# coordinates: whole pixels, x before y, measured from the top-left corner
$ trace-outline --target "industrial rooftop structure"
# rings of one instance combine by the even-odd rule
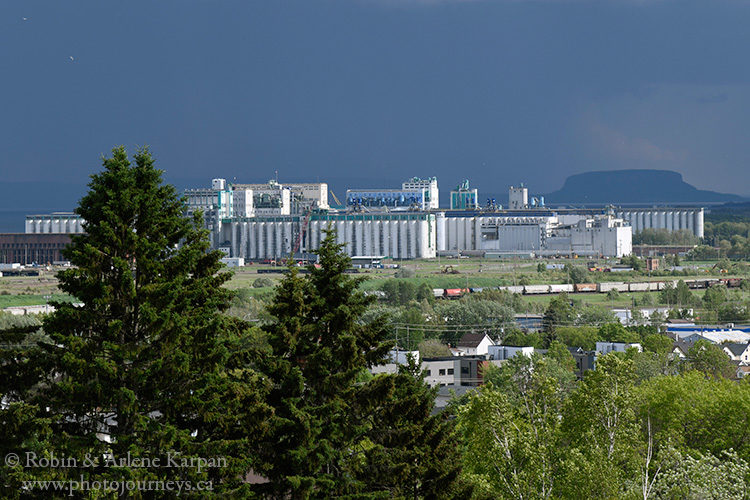
[[[440,209],[437,178],[413,178],[402,183],[401,188],[363,189],[347,189],[345,209],[333,209],[328,202],[328,185],[324,183],[280,183],[275,180],[260,184],[230,183],[221,178],[212,179],[210,187],[185,190],[188,216],[199,210],[203,212],[213,248],[223,248],[229,257],[249,260],[283,258],[291,254],[311,252],[317,249],[327,227],[337,228],[338,238],[351,256],[377,255],[403,259],[435,257],[439,253],[471,253],[479,255],[520,255],[535,256],[558,255],[623,256],[632,253],[632,233],[648,228],[662,228],[670,231],[687,230],[699,237],[703,236],[703,208],[577,209],[552,209],[545,207],[543,197],[530,197],[526,186],[509,187],[509,209],[503,209],[492,200],[480,209],[477,190],[464,181],[451,192],[450,209]],[[76,214],[60,212],[46,215],[30,215],[26,217],[26,233],[80,233],[84,231],[83,221]]]

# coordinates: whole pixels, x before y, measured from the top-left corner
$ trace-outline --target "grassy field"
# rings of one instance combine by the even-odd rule
[[[58,281],[53,272],[46,272],[41,276],[6,276],[0,277],[0,295],[7,294],[13,295],[26,294],[42,295],[56,293],[60,293],[57,287]]]
[[[523,281],[532,284],[569,282],[567,272],[556,270],[537,271],[537,266],[540,262],[584,266],[589,262],[585,259],[504,260],[475,258],[461,259],[440,258],[431,260],[397,261],[385,261],[386,265],[394,262],[414,276],[404,279],[417,285],[426,284],[431,288],[473,288],[516,285]],[[57,301],[65,296],[60,294],[54,272],[46,271],[40,277],[0,277],[0,308],[21,305],[33,305],[44,304],[47,300],[45,296],[52,295]],[[232,270],[233,276],[226,286],[231,289],[246,289],[251,296],[263,294],[272,290],[274,286],[254,287],[254,282],[260,278],[268,280],[275,286],[282,278],[282,274],[259,274],[258,269],[272,269],[272,266],[255,264]],[[688,265],[700,267],[693,276],[643,276],[632,273],[614,273],[590,272],[587,281],[593,282],[610,281],[634,281],[701,278],[722,276],[711,269],[716,262],[684,262]],[[358,276],[367,278],[361,287],[367,291],[381,288],[384,280],[394,277],[398,269],[360,269]],[[580,294],[575,297],[587,303],[618,307],[624,307],[632,304],[632,300],[643,294],[622,293],[616,301],[608,301],[605,294]],[[523,297],[530,302],[549,302],[550,295]],[[598,265],[603,266],[615,264],[616,259],[600,259]]]
[[[658,292],[635,292],[633,293],[620,293],[617,299],[612,300],[607,297],[607,294],[601,293],[588,293],[570,294],[571,298],[578,301],[585,305],[592,305],[616,308],[622,308],[631,307],[634,301],[640,301],[643,296],[650,293],[656,303],[658,299]],[[554,295],[524,295],[523,299],[531,303],[540,303],[546,306]]]
[[[52,300],[63,301],[71,301],[70,296],[60,293],[58,286],[58,281],[52,272],[44,271],[43,276],[23,276],[19,277],[11,276],[6,276],[0,277],[0,309],[8,307],[35,305],[42,305]]]
[[[262,290],[262,288],[253,288],[253,283],[260,278],[266,278],[271,280],[275,285],[280,281],[283,275],[279,274],[258,274],[256,269],[250,269],[246,268],[239,270],[234,270],[232,279],[226,284],[227,288],[234,290],[244,288],[248,288],[252,290]]]
[[[69,295],[57,293],[56,294],[44,295],[0,295],[0,309],[8,307],[38,305],[42,305],[48,302],[54,301],[67,302],[73,301]]]

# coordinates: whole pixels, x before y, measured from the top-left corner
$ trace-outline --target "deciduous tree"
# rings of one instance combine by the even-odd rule
[[[478,488],[479,493],[491,498],[550,498],[555,491],[557,442],[556,435],[560,425],[561,391],[554,378],[548,375],[544,360],[520,355],[511,359],[503,377],[502,388],[489,384],[469,395],[468,403],[458,409],[459,427],[463,433],[466,450],[465,465],[467,476]]]
[[[706,340],[698,340],[688,349],[687,362],[689,367],[715,377],[720,377],[731,378],[734,374],[734,368],[725,352],[718,346]]]
[[[572,326],[577,316],[575,309],[571,304],[569,297],[565,292],[557,296],[552,298],[545,312],[543,322],[545,331],[547,332],[547,340],[546,344],[549,345],[549,341],[551,341],[556,328],[563,326]]]
[[[565,475],[565,488],[568,495],[577,488],[584,488],[590,495],[600,497],[619,497],[626,493],[624,478],[635,477],[638,466],[636,445],[638,441],[639,429],[634,408],[634,378],[632,361],[623,359],[614,352],[597,359],[596,369],[588,372],[579,387],[566,402],[562,427],[566,440],[577,457],[575,469],[568,470],[569,474]],[[607,482],[599,481],[603,477],[608,477]]]

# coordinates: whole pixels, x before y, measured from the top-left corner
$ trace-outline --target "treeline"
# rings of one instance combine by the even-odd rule
[[[666,229],[654,228],[646,228],[633,235],[632,241],[634,245],[690,246],[698,243],[701,239],[694,235],[690,230],[683,230],[671,231]]]
[[[486,386],[456,399],[447,411],[434,413],[437,390],[429,388],[418,365],[412,359],[393,373],[374,376],[368,370],[385,362],[394,343],[393,326],[414,325],[407,316],[394,321],[392,311],[373,308],[374,299],[360,291],[361,279],[345,273],[351,263],[330,231],[319,245],[319,264],[302,277],[292,265],[271,296],[255,298],[228,290],[218,251],[211,251],[201,214],[185,219],[183,201],[166,185],[147,150],[140,150],[131,161],[120,147],[93,178],[76,212],[87,222],[85,234],[75,235],[64,254],[74,266],[59,273],[60,288],[83,305],[55,303],[56,311],[41,321],[0,317],[0,490],[2,498],[44,497],[233,498],[579,498],[584,495],[612,498],[740,498],[745,497],[750,445],[747,438],[748,385],[728,382],[727,356],[716,345],[697,342],[683,362],[671,355],[671,341],[646,327],[626,328],[607,320],[589,337],[571,338],[601,313],[556,296],[545,310],[542,344],[548,348],[546,358],[520,356],[500,368],[485,367]],[[449,342],[471,325],[480,330],[501,331],[525,305],[519,296],[490,290],[453,302],[437,303],[415,292],[401,312],[418,311],[424,329]],[[604,339],[623,340],[638,336],[647,352],[603,356],[581,382],[576,381],[570,352],[564,345]],[[63,487],[44,490],[29,481],[57,481]]]
[[[750,440],[747,436],[747,417],[750,413],[750,384],[738,384],[693,368],[701,367],[701,359],[686,361],[686,371],[639,380],[634,351],[627,354],[614,353],[598,358],[596,370],[589,372],[581,383],[572,383],[568,373],[555,358],[517,356],[501,367],[488,369],[483,387],[463,398],[454,408],[465,449],[463,460],[465,478],[475,487],[474,498],[697,498],[732,499],[748,498],[747,486],[750,475]]]
[[[704,236],[703,240],[706,248],[695,249],[704,258],[718,258],[747,259],[750,254],[750,249],[748,245],[748,239],[750,235],[750,212],[748,203],[733,203],[713,208],[706,214],[704,228]],[[711,246],[716,250],[711,253]]]
[[[386,295],[364,313],[365,319],[382,318],[388,331],[388,338],[403,348],[420,351],[423,356],[450,355],[446,345],[455,345],[466,331],[485,331],[495,339],[511,345],[527,345],[546,349],[550,340],[545,332],[522,332],[516,320],[516,315],[540,314],[544,316],[543,325],[547,331],[563,328],[579,329],[596,332],[604,325],[618,322],[610,309],[604,306],[587,304],[585,296],[561,294],[555,297],[546,305],[503,290],[486,289],[455,300],[436,300],[428,286],[401,279],[384,280],[382,288]],[[716,285],[701,291],[691,290],[681,279],[676,286],[668,285],[663,291],[642,293],[633,299],[630,322],[635,326],[651,325],[657,328],[670,319],[692,318],[702,323],[723,322],[744,322],[750,320],[750,301],[747,296],[749,284],[746,280],[741,289],[728,289],[723,285]],[[239,289],[232,301],[231,314],[262,324],[271,320],[265,311],[271,296],[253,296]],[[639,309],[665,306],[668,310],[667,314],[653,313],[647,318]],[[640,341],[601,335],[596,338],[590,336],[591,341]],[[561,339],[567,346],[593,349],[593,342],[577,343]],[[621,293],[611,290],[606,298],[617,301],[621,298]],[[737,265],[727,261],[727,268]]]
[[[705,222],[703,242],[707,245],[714,248],[715,258],[747,259],[750,255],[750,221],[746,219],[737,221]],[[707,248],[695,249],[700,255],[706,257],[712,253]]]
[[[689,246],[698,245],[695,249],[691,250],[689,256],[695,260],[702,260],[726,258],[739,259],[747,259],[750,255],[750,221],[744,217],[727,218],[719,216],[705,222],[704,227],[704,236],[702,240],[687,230],[671,231],[664,229],[647,228],[633,235],[633,245]]]
[[[321,243],[318,263],[302,278],[292,265],[270,299],[257,326],[225,312],[243,307],[224,285],[231,275],[222,270],[219,251],[211,251],[200,213],[191,219],[183,217],[184,204],[171,186],[165,186],[147,150],[138,151],[132,164],[122,148],[117,148],[93,180],[77,211],[87,222],[86,233],[74,236],[65,254],[74,266],[59,273],[60,288],[84,305],[55,303],[56,311],[38,324],[9,324],[0,330],[0,452],[5,459],[0,465],[0,497],[6,498],[65,496],[104,498],[119,496],[170,498],[179,495],[201,498],[467,498],[471,494],[461,474],[461,443],[447,414],[433,414],[436,392],[425,384],[418,366],[412,362],[393,374],[372,377],[367,369],[384,361],[391,346],[383,318],[363,318],[372,301],[359,290],[360,279],[344,273],[351,265],[331,231]],[[46,492],[28,481],[53,481]]]
[[[727,203],[723,205],[713,207],[706,213],[705,218],[706,222],[716,223],[725,222],[739,222],[750,221],[750,203],[746,202],[741,202],[739,203]]]
[[[449,353],[444,348],[436,351],[434,341],[423,345],[425,340],[435,340],[454,347],[462,335],[468,331],[485,331],[495,339],[511,345],[527,345],[541,348],[549,346],[548,334],[559,328],[571,327],[598,330],[601,326],[618,322],[611,310],[605,306],[586,304],[586,297],[562,294],[551,298],[548,305],[525,299],[522,295],[500,290],[487,289],[455,300],[435,300],[428,285],[416,285],[406,280],[392,279],[384,282],[385,297],[365,313],[366,318],[383,317],[389,332],[389,338],[402,347],[412,350],[418,349],[426,356]],[[635,326],[651,325],[657,328],[668,320],[688,318],[691,309],[695,318],[703,323],[718,322],[740,322],[750,320],[750,302],[746,295],[748,284],[744,284],[742,289],[730,290],[722,285],[713,286],[703,291],[692,291],[681,279],[676,286],[668,285],[663,291],[642,293],[632,301],[631,323]],[[543,314],[543,332],[523,333],[516,321],[516,315]],[[638,308],[666,307],[667,314],[654,313],[647,317]],[[613,290],[606,295],[610,299],[619,300],[621,294]],[[584,347],[590,344],[565,343],[571,347]],[[621,341],[604,336],[598,340]]]
[[[675,287],[669,284],[659,293],[659,303],[673,308],[678,317],[686,308],[697,308],[701,310],[696,314],[704,324],[715,321],[728,322],[741,322],[750,320],[750,302],[744,293],[749,287],[745,282],[740,290],[729,290],[722,284],[714,285],[708,288],[701,294],[693,292],[681,279]]]

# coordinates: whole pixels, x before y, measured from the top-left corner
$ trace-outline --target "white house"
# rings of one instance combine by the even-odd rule
[[[750,364],[750,343],[729,343],[723,345],[723,349],[726,354],[734,361],[738,361],[744,364]]]
[[[457,348],[460,350],[466,355],[487,355],[489,346],[496,344],[486,333],[467,333],[458,341]]]

